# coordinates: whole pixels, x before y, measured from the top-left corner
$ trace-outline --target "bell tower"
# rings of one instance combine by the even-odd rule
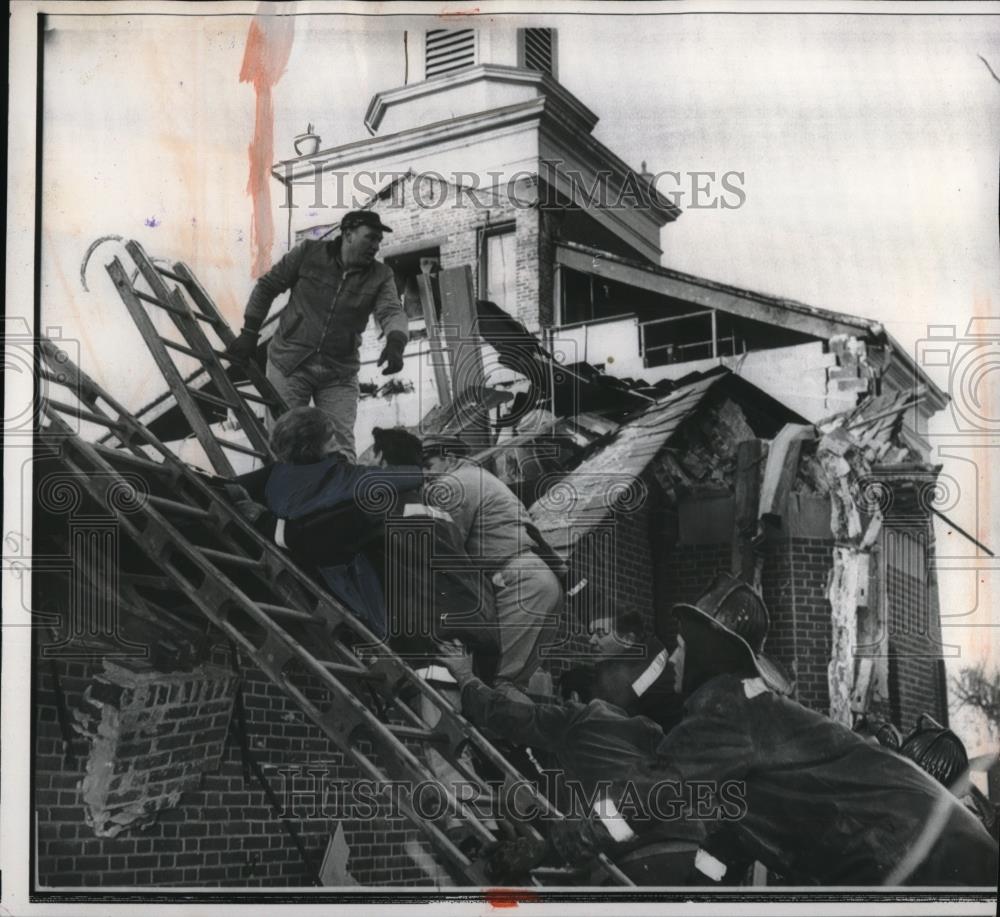
[[[404,84],[375,92],[363,118],[369,137],[276,164],[274,175],[288,186],[288,197],[298,193],[317,200],[315,189],[322,182],[322,201],[343,201],[345,188],[367,187],[377,196],[393,181],[392,176],[436,176],[453,188],[493,189],[517,206],[534,194],[536,207],[572,214],[567,220],[588,223],[587,237],[631,257],[659,264],[661,228],[678,217],[679,209],[655,191],[648,181],[592,135],[599,117],[559,81],[559,42],[556,28],[514,28],[477,17],[462,17],[460,25],[407,31],[400,46],[405,49]],[[421,226],[440,223],[439,234],[449,230],[428,206],[421,215]]]
[[[473,28],[449,29],[440,28],[407,33],[407,45],[413,73],[407,73],[407,82],[414,82],[445,74],[464,67],[482,63],[490,63],[523,68],[545,73],[557,79],[557,30],[550,28],[519,28],[515,30],[481,30]]]

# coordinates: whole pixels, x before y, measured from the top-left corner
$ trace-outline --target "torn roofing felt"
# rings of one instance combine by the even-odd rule
[[[628,420],[557,482],[553,482],[529,510],[535,523],[555,550],[568,557],[580,538],[614,512],[617,506],[638,498],[642,487],[637,481],[649,465],[694,414],[711,400],[730,398],[738,404],[756,435],[766,438],[773,437],[784,424],[805,422],[800,416],[730,370],[717,368],[691,379],[632,419]]]

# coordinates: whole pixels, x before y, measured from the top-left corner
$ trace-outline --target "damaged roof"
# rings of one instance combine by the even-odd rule
[[[763,436],[772,436],[786,423],[803,423],[800,416],[728,369],[718,368],[689,378],[638,416],[623,423],[606,444],[596,449],[549,488],[530,508],[531,517],[555,550],[568,555],[582,536],[614,511],[643,498],[643,486],[638,479],[662,449],[668,444],[684,423],[712,396],[729,396],[743,405],[757,432]]]
[[[940,408],[947,403],[948,397],[913,359],[912,355],[895,340],[880,322],[847,313],[813,306],[791,299],[752,291],[650,263],[629,258],[577,242],[559,241],[555,260],[569,268],[679,298],[727,313],[805,332],[827,340],[837,335],[855,336],[885,344],[898,357],[907,374],[916,382],[925,386],[932,402]]]

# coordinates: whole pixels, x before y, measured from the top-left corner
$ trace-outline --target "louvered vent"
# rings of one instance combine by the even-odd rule
[[[554,67],[554,46],[555,30],[544,28],[528,28],[522,30],[522,66],[527,69],[532,69],[555,76]]]
[[[476,31],[472,29],[462,29],[454,30],[438,29],[428,31],[426,35],[425,50],[425,74],[427,78],[451,72],[476,63]]]

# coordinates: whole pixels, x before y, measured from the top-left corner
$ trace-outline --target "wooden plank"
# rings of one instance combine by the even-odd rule
[[[764,450],[763,440],[749,439],[738,442],[734,480],[734,525],[731,556],[731,569],[733,574],[754,586],[756,577],[756,559],[753,546],[758,529],[759,517],[758,512]]]
[[[627,285],[709,308],[827,339],[839,333],[862,338],[868,333],[867,329],[820,316],[815,316],[714,288],[699,285],[694,278],[688,280],[663,275],[652,269],[641,268],[558,245],[556,249],[556,263],[589,275],[617,281]]]
[[[420,299],[425,321],[425,326],[430,346],[433,371],[441,409],[445,409],[452,403],[446,353],[441,341],[441,331],[437,321],[432,274],[428,271],[422,271],[417,280]]]
[[[470,404],[476,405],[483,390],[484,374],[480,340],[477,331],[476,298],[470,265],[442,271],[438,276],[442,305],[442,320],[447,347],[451,360],[451,389],[454,401],[469,399]],[[488,413],[474,409],[464,411],[462,429],[485,432],[489,423]]]
[[[780,525],[786,510],[788,494],[794,484],[799,462],[802,441],[812,433],[813,428],[807,425],[793,424],[786,424],[778,433],[770,443],[760,491],[759,516]]]
[[[867,564],[862,564],[860,555],[853,547],[837,545],[833,550],[833,567],[827,596],[831,607],[831,625],[832,629],[831,656],[828,668],[828,684],[831,719],[851,728],[852,723],[851,696],[855,681],[855,661],[858,633],[858,608],[861,585],[862,567],[867,578]]]

